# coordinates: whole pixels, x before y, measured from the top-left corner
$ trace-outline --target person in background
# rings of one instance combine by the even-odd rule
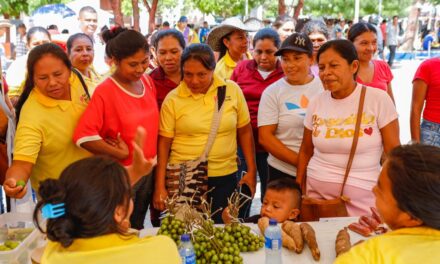
[[[180,61],[182,53],[185,47],[185,41],[183,35],[178,31],[174,29],[159,31],[155,38],[153,45],[154,52],[159,66],[150,73],[150,77],[152,78],[157,90],[157,101],[159,109],[160,109],[164,99],[170,91],[177,87],[181,80],[182,76],[180,65]]]
[[[280,37],[281,42],[282,42],[289,36],[295,32],[296,22],[293,18],[287,15],[283,15],[277,17],[273,24],[273,28],[277,31]]]
[[[170,23],[168,21],[164,21],[162,24],[161,30],[169,30],[170,28]]]
[[[383,50],[385,50],[386,45],[387,41],[387,20],[385,19],[383,19],[380,25],[380,29],[382,34],[383,40],[382,44],[383,46]],[[382,57],[380,57],[380,59],[385,60],[385,57],[384,53],[386,52],[383,51]]]
[[[238,63],[244,60],[253,58],[248,51],[248,35],[247,33],[249,30],[243,22],[236,17],[232,17],[224,20],[220,25],[212,29],[208,36],[207,43],[214,52],[219,52],[218,60],[216,65],[215,72],[219,77],[226,80],[230,79],[233,72]]]
[[[193,40],[194,36],[194,32],[193,31],[188,25],[188,18],[185,16],[181,16],[178,21],[176,27],[176,29],[182,33],[184,37],[186,44],[187,45],[191,44]]]
[[[411,107],[410,121],[411,137],[412,141],[419,142],[423,144],[433,145],[440,147],[440,58],[432,58],[422,62],[416,72],[413,79],[413,89]],[[422,112],[423,110],[423,118],[421,123]]]
[[[377,183],[373,190],[377,208],[383,221],[392,231],[369,239],[353,247],[347,252],[341,255],[336,259],[335,264],[368,263],[386,264],[391,263],[397,264],[412,263],[437,263],[440,258],[440,210],[440,161],[440,149],[432,146],[416,144],[412,145],[400,146],[390,152],[383,166]]]
[[[329,39],[329,35],[328,33],[326,24],[323,21],[319,20],[312,20],[308,22],[307,22],[304,27],[302,31],[302,32],[306,34],[312,42],[313,44],[313,63],[311,67],[310,68],[311,71],[314,76],[319,78],[319,70],[317,60],[317,54],[320,47]]]
[[[15,137],[13,163],[7,171],[4,186],[6,194],[12,198],[22,198],[26,193],[27,188],[16,184],[21,180],[27,182],[30,178],[33,190],[38,190],[41,181],[48,179],[57,179],[62,171],[71,163],[91,155],[89,152],[76,146],[72,140],[73,132],[78,120],[89,102],[84,98],[88,98],[86,88],[82,86],[78,75],[71,71],[72,65],[65,52],[58,45],[51,43],[46,43],[33,48],[28,55],[27,74],[23,91],[16,105],[17,128]]]
[[[317,56],[318,61],[320,78],[326,91],[315,97],[309,104],[304,123],[304,134],[299,153],[297,171],[297,183],[307,185],[307,196],[318,199],[331,199],[339,197],[352,143],[362,86],[355,81],[359,65],[358,55],[353,44],[347,40],[333,40],[325,43],[320,49]],[[382,153],[388,154],[394,147],[400,145],[399,134],[398,116],[394,105],[389,95],[382,90],[367,87],[365,97],[358,141],[349,176],[344,189],[344,195],[350,199],[346,204],[349,217],[370,214],[370,207],[374,206],[374,196],[371,190],[376,183],[379,173]],[[307,173],[307,179],[303,181]]]
[[[394,98],[391,83],[393,75],[388,64],[381,60],[375,60],[374,57],[377,50],[377,34],[376,27],[370,23],[360,22],[353,25],[348,32],[348,38],[354,45],[358,54],[359,66],[356,78],[357,82],[371,87],[378,88],[387,92],[394,103]]]
[[[259,142],[269,153],[268,161],[268,182],[281,178],[296,178],[296,168],[298,164],[298,154],[303,136],[304,126],[304,117],[310,100],[323,91],[322,82],[309,71],[312,64],[313,45],[309,38],[303,33],[294,33],[282,43],[281,48],[274,54],[281,57],[281,66],[285,77],[278,80],[268,87],[263,93],[259,107],[258,118]]]
[[[434,30],[430,30],[428,34],[424,37],[422,44],[422,46],[423,50],[427,51],[428,50],[437,48],[439,47],[433,47],[435,42],[435,32]]]
[[[15,58],[21,57],[22,56],[26,54],[28,50],[27,48],[26,37],[26,26],[22,23],[20,23],[17,27],[17,35],[15,45]]]
[[[110,70],[109,66],[106,62],[105,46],[101,40],[100,36],[96,32],[98,24],[98,13],[93,7],[89,6],[85,6],[80,9],[78,19],[80,32],[81,32],[87,35],[92,39],[94,46],[94,59],[93,64],[95,71],[99,74],[104,76],[108,74]]]
[[[90,95],[92,95],[97,85],[100,84],[103,79],[94,69],[92,64],[94,56],[94,51],[92,39],[87,35],[83,33],[77,33],[69,37],[67,41],[67,53],[71,62],[73,67],[81,73],[82,78],[83,78],[88,89]]]
[[[89,105],[80,119],[76,127],[73,140],[76,144],[96,155],[107,155],[117,160],[126,167],[133,163],[133,147],[132,142],[135,137],[137,127],[142,127],[147,131],[148,137],[143,149],[145,157],[152,160],[156,157],[157,150],[156,146],[157,142],[159,113],[156,100],[156,90],[152,80],[145,72],[149,63],[149,47],[143,35],[136,31],[121,28],[104,32],[104,37],[107,41],[106,49],[112,58],[116,69],[113,74],[102,82],[96,89]],[[143,177],[134,187],[134,212],[131,218],[132,227],[142,230],[152,191],[152,177]]]
[[[227,206],[227,200],[238,185],[246,185],[251,191],[251,196],[255,194],[256,182],[256,167],[254,159],[255,155],[249,114],[244,96],[240,88],[233,81],[225,80],[214,73],[215,65],[215,57],[210,47],[205,44],[193,44],[184,49],[181,60],[181,69],[183,78],[178,87],[169,93],[162,104],[160,122],[160,133],[158,147],[158,165],[156,169],[155,186],[153,202],[156,209],[164,211],[164,200],[168,195],[165,183],[167,164],[177,164],[187,161],[197,159],[202,153],[208,140],[214,109],[219,87],[225,86],[225,98],[219,128],[208,156],[208,191],[208,201],[212,201],[212,212]],[[237,167],[237,143],[242,147],[248,168],[246,175],[238,182],[236,177]],[[221,214],[215,214],[212,219],[217,223],[222,223]]]
[[[168,236],[151,236],[139,238],[137,233],[130,230],[130,217],[133,211],[132,187],[142,176],[150,173],[151,169],[149,162],[145,160],[136,162],[127,170],[112,159],[104,157],[92,157],[75,162],[68,166],[61,174],[59,180],[47,180],[42,183],[39,189],[40,198],[34,212],[34,220],[39,230],[47,235],[48,243],[45,247],[41,262],[49,264],[62,263],[81,263],[85,264],[106,263],[123,263],[138,264],[151,262],[165,264],[182,263],[175,244]],[[48,215],[44,213],[45,209],[56,207],[62,211],[55,215]],[[138,142],[136,147],[139,157],[135,160],[143,160],[142,142]],[[47,219],[44,226],[38,216],[41,210]]]
[[[261,96],[264,91],[268,86],[277,81],[284,76],[280,63],[275,54],[280,45],[280,39],[276,31],[271,28],[263,28],[256,33],[253,40],[253,60],[246,60],[240,63],[234,71],[230,79],[237,83],[242,90],[246,100],[250,114],[256,154],[256,161],[258,173],[260,180],[261,201],[264,196],[266,187],[268,168],[267,160],[268,154],[266,150],[258,143],[258,124],[257,119]],[[240,171],[246,171],[246,165],[243,154],[239,150],[240,162]]]
[[[27,54],[16,59],[9,67],[6,73],[6,80],[9,86],[9,92],[8,94],[14,106],[16,104],[18,99],[22,92],[27,73],[26,71],[27,67],[28,53]],[[51,37],[49,32],[45,28],[41,27],[33,27],[28,30],[26,37],[28,50],[29,51],[40,45],[51,42]]]
[[[396,50],[399,45],[399,23],[398,21],[399,17],[397,16],[393,16],[392,21],[392,22],[388,24],[386,33],[387,37],[387,45],[390,51],[388,60],[388,64],[391,68],[393,66],[394,58],[395,58]]]
[[[58,29],[58,26],[53,24],[51,26],[50,24],[47,28],[48,32],[52,35],[50,36],[55,35],[61,34],[60,33]]]
[[[199,37],[200,43],[205,43],[210,30],[209,26],[207,21],[205,21],[204,20],[203,25],[199,30]]]

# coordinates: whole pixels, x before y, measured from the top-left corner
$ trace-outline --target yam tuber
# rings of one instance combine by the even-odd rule
[[[282,230],[288,235],[293,238],[294,241],[296,246],[296,253],[301,253],[304,247],[304,243],[303,240],[300,226],[296,223],[289,221],[285,221],[282,225]]]
[[[337,235],[335,243],[336,256],[338,256],[343,253],[347,252],[351,247],[350,236],[348,232],[346,227],[343,228],[345,229],[340,230]]]
[[[287,234],[281,229],[282,233],[282,243],[283,247],[285,247],[290,250],[293,250],[297,252],[297,247],[292,237],[291,237]],[[269,225],[269,218],[267,217],[261,217],[258,221],[258,226],[263,236],[266,229]]]
[[[316,238],[315,232],[311,226],[307,223],[301,223],[300,226],[303,238],[308,245],[311,251],[313,257],[315,261],[319,261],[320,257],[320,250],[319,250]]]

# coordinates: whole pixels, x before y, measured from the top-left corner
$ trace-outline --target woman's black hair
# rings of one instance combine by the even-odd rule
[[[270,28],[262,28],[264,29],[260,29],[255,35],[253,39],[253,47],[255,47],[257,41],[260,40],[269,39],[273,41],[275,46],[278,49],[280,47],[281,41],[278,33],[274,30]]]
[[[292,21],[294,25],[294,29],[296,26],[296,20],[288,15],[282,15],[277,17],[272,26],[276,29],[278,29],[284,25],[286,23]]]
[[[303,30],[301,31],[307,35],[309,35],[316,32],[316,33],[320,33],[323,34],[328,40],[329,36],[328,29],[326,25],[323,21],[319,20],[313,20],[309,21],[305,24]]]
[[[205,68],[212,71],[215,70],[216,64],[214,54],[212,50],[209,45],[205,44],[191,44],[185,48],[182,54],[181,61],[181,71],[183,75],[183,67],[186,61],[190,60],[191,59],[199,61]]]
[[[343,58],[347,61],[347,63],[351,65],[353,61],[358,60],[358,57],[357,52],[352,42],[342,39],[338,39],[336,40],[332,40],[325,43],[321,46],[317,54],[317,60],[319,64],[319,61],[320,55],[329,49],[333,49],[336,52]]]
[[[185,41],[183,34],[179,31],[175,29],[170,29],[166,30],[162,30],[158,32],[153,41],[153,39],[152,38],[152,43],[155,49],[157,50],[159,41],[163,38],[169,36],[170,36],[176,39],[182,48],[183,49],[185,49],[186,44]]]
[[[440,148],[428,145],[417,144],[407,145],[397,147],[390,152],[387,159],[387,174],[391,182],[391,189],[399,209],[422,221],[424,225],[435,229],[440,230]]]
[[[357,23],[352,25],[349,30],[348,32],[347,39],[351,41],[352,42],[354,42],[357,37],[362,34],[366,32],[372,32],[376,35],[377,35],[377,31],[375,27],[372,24],[364,22],[359,22]]]
[[[90,238],[112,233],[126,234],[114,219],[115,209],[119,206],[125,206],[128,208],[131,195],[131,187],[128,175],[125,168],[112,159],[104,157],[95,156],[74,162],[65,169],[58,180],[52,179],[46,180],[40,184],[39,193],[41,198],[38,202],[34,211],[33,218],[35,223],[39,230],[47,234],[48,238],[52,241],[58,242],[65,248],[69,247],[75,239],[82,238]],[[55,218],[48,219],[46,228],[41,227],[38,220],[39,212],[44,205],[49,204],[55,205],[61,203],[65,203],[65,215]]]
[[[123,59],[131,56],[138,52],[139,50],[143,50],[148,53],[149,51],[149,46],[147,41],[143,35],[137,31],[119,27],[117,27],[110,30],[106,30],[102,32],[102,37],[106,45],[105,51],[108,58],[113,58],[119,61]]]
[[[92,49],[93,47],[93,41],[90,36],[84,33],[78,33],[71,35],[68,39],[66,43],[67,49],[67,53],[70,55],[73,44],[73,42],[77,39],[81,38],[85,38],[90,41],[91,45],[92,43]]]
[[[28,45],[31,41],[31,39],[34,34],[40,32],[47,35],[47,36],[51,41],[51,36],[49,32],[45,28],[38,26],[37,26],[29,29],[26,35],[26,38]]]
[[[18,125],[21,110],[23,106],[30,94],[35,85],[34,80],[34,66],[43,56],[47,55],[51,55],[61,60],[68,69],[70,70],[72,66],[70,61],[67,55],[62,48],[57,45],[53,43],[45,43],[34,48],[30,51],[28,56],[27,63],[27,74],[22,94],[20,96],[16,105],[16,121]]]

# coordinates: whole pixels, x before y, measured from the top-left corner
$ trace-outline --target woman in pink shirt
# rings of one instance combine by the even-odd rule
[[[393,77],[392,73],[388,65],[385,61],[372,59],[377,51],[377,32],[375,27],[368,23],[360,22],[353,25],[348,32],[348,39],[355,45],[359,60],[359,69],[357,75],[356,81],[367,86],[381,89],[387,92],[394,102],[391,84]]]

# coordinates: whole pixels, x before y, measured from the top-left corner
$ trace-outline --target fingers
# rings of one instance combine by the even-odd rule
[[[22,186],[17,186],[16,184],[16,180],[12,178],[10,178],[6,180],[3,185],[6,195],[12,198],[21,198],[26,194],[27,188]]]

